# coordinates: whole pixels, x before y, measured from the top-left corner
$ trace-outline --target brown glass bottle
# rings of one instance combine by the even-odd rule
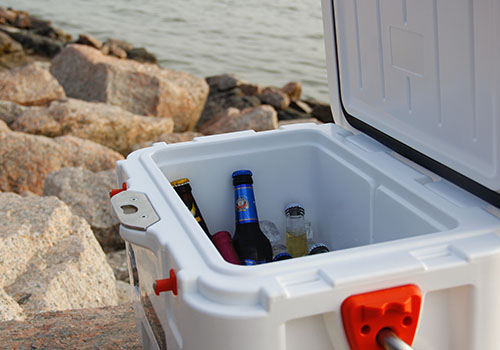
[[[235,196],[235,211],[236,227],[233,239],[234,247],[240,258],[243,265],[254,265],[272,261],[272,248],[268,238],[264,235],[259,226],[253,188],[252,172],[249,170],[239,170],[232,173]]]
[[[190,211],[210,239],[212,238],[207,226],[202,216],[198,206],[194,198],[192,193],[192,189],[189,182],[189,179],[185,178],[170,182],[174,189]]]

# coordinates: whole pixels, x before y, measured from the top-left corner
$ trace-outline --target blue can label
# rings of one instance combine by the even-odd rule
[[[243,184],[241,185],[235,186],[235,203],[236,223],[245,223],[256,222],[258,221],[253,190],[252,186],[247,184]]]

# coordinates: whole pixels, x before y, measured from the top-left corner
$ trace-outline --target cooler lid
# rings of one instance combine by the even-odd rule
[[[327,46],[332,45],[335,59],[330,59],[328,65],[337,65],[335,74],[338,78],[340,103],[346,120],[357,129],[363,126],[398,143],[406,146],[432,161],[493,191],[500,191],[500,20],[500,0],[380,0],[370,1],[348,0],[334,0],[332,5],[325,0],[323,6],[330,12],[333,35],[326,33]]]

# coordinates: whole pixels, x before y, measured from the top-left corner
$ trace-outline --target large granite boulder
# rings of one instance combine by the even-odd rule
[[[64,168],[48,175],[45,181],[43,195],[46,196],[56,196],[67,204],[75,215],[85,218],[90,225],[97,239],[105,251],[110,251],[124,248],[124,242],[119,235],[119,222],[112,213],[109,204],[109,190],[117,187],[117,178],[115,169],[94,173],[86,169],[80,168]]]
[[[133,145],[153,139],[165,133],[172,132],[174,124],[172,118],[158,118],[135,115],[116,106],[73,99],[53,101],[48,108],[42,107],[28,108],[10,127],[14,130],[49,136],[72,135],[84,139],[91,140],[126,155],[131,151]]]
[[[24,311],[21,307],[11,296],[6,293],[2,287],[0,287],[0,322],[6,320],[22,320],[26,317]]]
[[[2,120],[8,124],[10,124],[14,122],[18,117],[24,113],[24,111],[29,107],[22,106],[16,103],[10,101],[6,101],[0,100],[0,120]]]
[[[22,309],[28,315],[46,311],[113,305],[117,305],[117,298],[114,275],[99,244],[85,220],[73,214],[69,208],[57,198],[32,196],[25,198],[13,193],[0,193],[0,212],[4,213],[0,218],[0,226],[4,229],[0,230],[0,286]]]
[[[8,127],[7,123],[2,120],[0,120],[0,134],[6,133],[11,131],[12,130]]]
[[[29,317],[24,322],[12,320],[0,323],[0,343],[4,349],[30,349],[34,350],[38,349],[63,350],[73,349],[88,350],[92,349],[107,350],[143,350],[139,338],[139,333],[137,329],[132,304],[128,304],[98,308],[45,312]]]
[[[124,60],[104,55],[99,51],[91,47],[77,44],[66,47],[53,61],[51,71],[63,86],[67,96],[90,101],[99,101],[119,106],[135,114],[174,118],[174,131],[179,132],[193,129],[201,114],[209,89],[207,83],[202,79],[183,72],[178,72],[164,69],[152,64],[145,64],[130,60]]]
[[[0,72],[0,100],[5,100],[14,102],[23,105],[42,105],[47,104],[51,101],[66,97],[62,87],[52,75],[48,71],[34,63],[23,67],[15,68],[9,71]]]
[[[241,112],[235,108],[230,108],[225,115],[215,120],[211,123],[207,123],[200,127],[199,131],[205,134],[214,134],[231,132],[251,129],[257,131],[271,130],[278,128],[278,119],[276,110],[272,107],[268,105],[263,105],[252,108],[245,109]]]
[[[124,249],[119,250],[106,253],[107,260],[113,270],[116,279],[125,282],[129,282],[129,276],[127,258],[127,251]]]
[[[123,159],[122,155],[103,146],[87,140],[83,140],[72,136],[64,136],[53,139],[44,136],[40,136],[11,131],[11,132],[0,133],[0,190],[21,193],[27,190],[40,195],[43,191],[43,184],[47,175],[64,167],[83,167],[95,172],[114,168],[117,160]]]

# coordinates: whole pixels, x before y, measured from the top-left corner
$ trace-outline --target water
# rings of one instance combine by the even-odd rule
[[[290,81],[300,81],[303,85],[303,95],[327,101],[327,82],[324,51],[320,0],[276,0],[272,1],[256,0],[146,0],[142,1],[130,0],[2,0],[0,5],[20,9],[49,20],[74,36],[86,32],[102,40],[111,37],[127,40],[135,45],[144,47],[157,56],[161,65],[166,68],[188,72],[201,77],[225,73],[235,73],[239,77],[253,83],[264,85],[281,86]]]

